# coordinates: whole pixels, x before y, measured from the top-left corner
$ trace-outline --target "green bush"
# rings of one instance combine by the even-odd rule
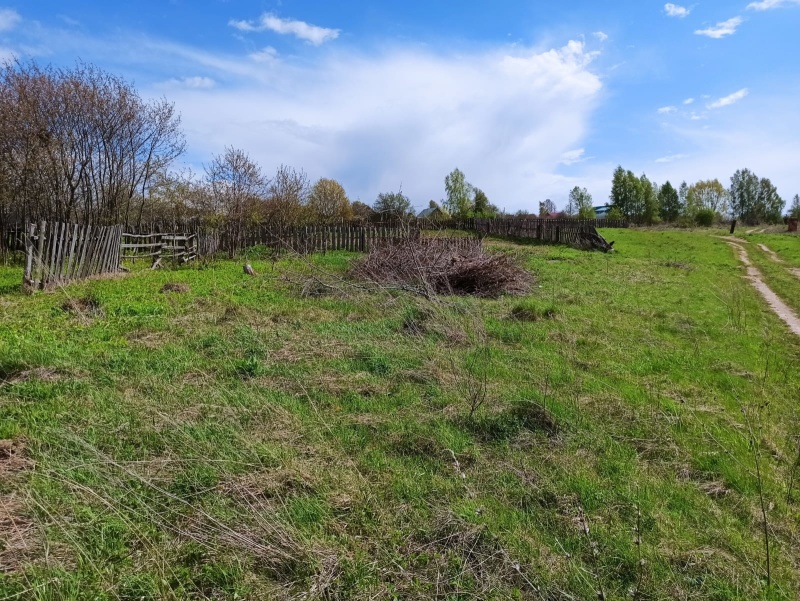
[[[702,209],[697,212],[695,219],[698,226],[703,227],[709,227],[713,224],[715,217],[715,212],[710,209]]]

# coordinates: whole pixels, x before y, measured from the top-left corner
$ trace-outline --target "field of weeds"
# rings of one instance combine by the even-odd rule
[[[0,266],[0,599],[797,599],[800,586],[800,345],[749,284],[732,248],[704,232],[606,230],[619,252],[610,255],[488,239],[488,249],[511,254],[531,274],[532,291],[519,297],[424,296],[401,290],[354,284],[344,276],[356,255],[342,252],[273,261],[248,257],[258,276],[244,275],[241,262],[223,261],[154,272],[134,266],[132,273],[27,296],[20,291],[21,268]],[[786,263],[775,263],[761,248],[750,253],[770,285],[790,303],[800,297],[800,237],[755,235]]]

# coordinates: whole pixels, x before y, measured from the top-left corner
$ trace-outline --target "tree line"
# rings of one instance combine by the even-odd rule
[[[265,220],[280,226],[341,223],[349,220],[375,221],[413,216],[411,201],[402,191],[379,193],[371,206],[359,200],[351,202],[342,186],[334,179],[322,178],[312,183],[304,171],[281,164],[271,177],[242,149],[228,147],[204,166],[202,175],[174,169],[175,161],[187,150],[180,120],[173,104],[165,99],[145,101],[128,81],[83,62],[71,68],[40,67],[36,62],[11,61],[0,66],[0,224],[38,220],[134,226],[153,220],[198,218],[224,219],[241,224]],[[610,218],[623,218],[640,223],[683,220],[703,222],[732,216],[748,223],[779,221],[785,204],[770,181],[743,168],[735,173],[727,190],[717,179],[680,185],[677,190],[668,182],[660,186],[619,166],[613,174]],[[444,178],[445,199],[428,202],[430,218],[462,218],[506,216],[480,188],[468,182],[464,173],[457,167]],[[574,187],[563,215],[593,219],[592,197],[586,189]],[[548,199],[539,204],[539,217],[557,214],[554,203]],[[800,218],[800,198],[795,195],[790,213]],[[526,211],[518,211],[516,217],[533,216]]]
[[[653,224],[662,221],[688,224],[709,225],[716,221],[735,218],[747,224],[776,223],[782,220],[786,203],[780,196],[776,188],[768,178],[760,178],[747,168],[737,170],[731,178],[728,189],[717,179],[699,181],[691,185],[683,181],[677,189],[668,181],[660,186],[646,177],[645,173],[637,177],[634,173],[619,166],[614,171],[610,196],[611,208],[609,218],[624,218],[637,223]],[[800,217],[800,197],[795,195],[789,216]]]
[[[71,68],[41,67],[35,62],[9,61],[0,66],[0,229],[7,223],[42,220],[94,224],[120,223],[127,227],[158,220],[217,219],[240,224],[268,221],[278,227],[312,224],[332,224],[355,220],[380,220],[413,216],[411,201],[401,191],[379,193],[371,206],[358,200],[351,202],[340,182],[324,177],[312,183],[304,170],[281,164],[270,177],[243,149],[228,147],[205,164],[201,174],[175,169],[175,161],[187,150],[180,120],[173,103],[163,99],[152,101],[143,100],[130,82],[82,62]],[[447,199],[440,204],[431,201],[443,214],[456,217],[491,216],[498,212],[481,190],[466,182],[464,174],[456,168],[445,180]]]

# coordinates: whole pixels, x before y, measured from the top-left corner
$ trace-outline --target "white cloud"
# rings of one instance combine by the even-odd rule
[[[657,109],[657,113],[660,114],[668,114],[673,113],[677,111],[677,108],[674,106],[665,106]]]
[[[598,31],[593,33],[593,34],[601,43],[606,41],[609,37],[607,34],[601,31]]]
[[[788,5],[800,5],[800,0],[761,0],[763,1],[753,2],[747,5],[747,9],[759,11],[763,11],[782,7]]]
[[[694,31],[695,34],[709,37],[715,39],[720,39],[726,36],[734,34],[739,26],[743,23],[743,19],[739,16],[718,23],[713,27]]]
[[[178,79],[171,79],[161,84],[163,87],[176,88],[199,89],[210,89],[216,87],[216,82],[209,77],[195,76]]]
[[[691,10],[690,8],[686,8],[682,6],[671,3],[668,3],[664,5],[665,12],[668,16],[673,17],[684,18],[690,14]]]
[[[202,94],[184,87],[169,92],[181,116],[191,154],[186,160],[197,166],[228,144],[246,150],[268,173],[282,163],[305,169],[311,177],[334,177],[344,185],[351,197],[371,203],[379,192],[397,189],[399,185],[418,204],[443,196],[443,177],[458,165],[473,184],[482,188],[492,200],[509,209],[532,208],[531,194],[558,199],[577,183],[558,173],[566,161],[584,158],[578,154],[603,83],[589,68],[596,53],[587,51],[582,43],[575,41],[544,52],[516,45],[446,55],[418,47],[399,47],[382,51],[328,50],[314,62],[284,60],[260,64],[212,55],[194,49],[159,43],[158,52],[165,57],[168,47],[181,63],[191,57],[212,75],[215,64],[226,81],[238,74],[236,85],[220,85]]]
[[[251,53],[249,56],[253,61],[261,63],[273,63],[278,60],[278,53],[276,49],[272,47],[267,47],[257,52]]]
[[[684,106],[685,105],[690,105],[694,103],[695,99],[693,98],[688,98],[683,101]]]
[[[269,30],[282,35],[290,34],[313,45],[318,46],[326,42],[336,39],[340,35],[340,30],[320,27],[298,20],[282,19],[271,13],[264,13],[255,24],[250,21],[238,20],[230,20],[229,25],[245,32],[257,32]]]
[[[661,157],[655,160],[655,163],[670,163],[678,161],[689,157],[685,154],[676,154],[672,155]]]
[[[8,31],[14,29],[21,20],[21,16],[13,9],[0,9],[0,31]]]
[[[749,92],[748,88],[743,88],[725,97],[719,99],[707,105],[707,109],[716,109],[731,105],[737,102],[747,96]]]
[[[571,165],[585,160],[583,157],[585,153],[585,148],[579,148],[562,153],[560,162],[565,165]]]

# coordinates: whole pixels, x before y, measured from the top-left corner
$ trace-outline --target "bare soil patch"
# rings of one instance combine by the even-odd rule
[[[793,312],[791,308],[787,305],[765,284],[761,273],[751,262],[744,247],[739,244],[728,241],[728,243],[737,250],[740,260],[747,268],[747,278],[750,279],[753,285],[765,299],[770,307],[787,325],[794,334],[800,336],[800,318]]]
[[[777,263],[782,263],[784,262],[777,254],[764,244],[760,243],[757,246],[769,256],[771,260]]]

